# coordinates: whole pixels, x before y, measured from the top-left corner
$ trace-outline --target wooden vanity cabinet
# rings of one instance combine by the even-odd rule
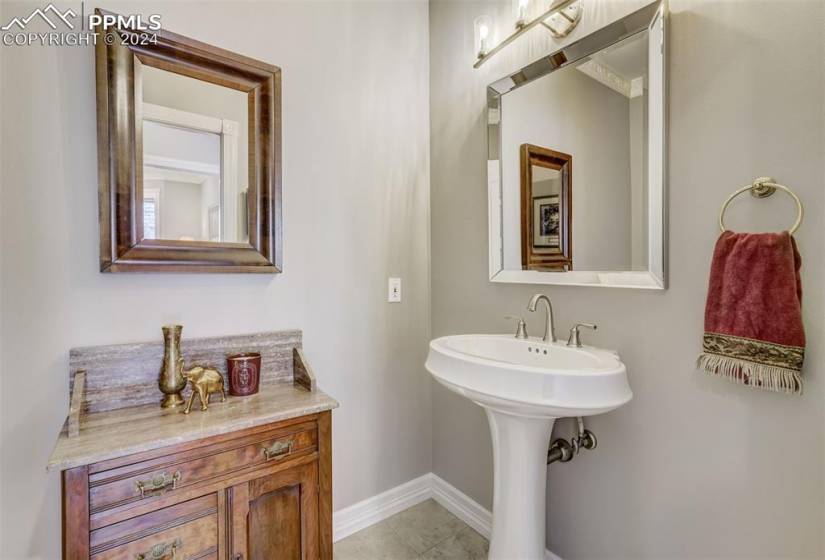
[[[331,412],[323,412],[70,469],[63,472],[63,557],[67,560],[196,560],[332,560],[331,453]]]

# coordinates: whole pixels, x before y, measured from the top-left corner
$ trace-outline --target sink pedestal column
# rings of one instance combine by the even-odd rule
[[[491,431],[494,457],[494,492],[489,560],[545,560],[545,541],[547,453],[555,418],[519,416],[485,407]]]

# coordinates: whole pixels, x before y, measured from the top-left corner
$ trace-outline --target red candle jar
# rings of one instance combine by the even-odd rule
[[[239,396],[247,396],[257,393],[259,389],[261,360],[261,354],[256,352],[231,355],[227,357],[227,370],[229,381],[229,391],[230,395]]]

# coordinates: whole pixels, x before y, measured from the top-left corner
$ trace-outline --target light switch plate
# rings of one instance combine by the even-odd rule
[[[401,296],[401,278],[392,278],[392,277],[388,279],[388,302],[393,303],[398,303],[402,301]]]

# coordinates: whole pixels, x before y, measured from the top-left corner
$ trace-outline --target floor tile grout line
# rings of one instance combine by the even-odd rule
[[[418,555],[417,558],[421,558],[433,549],[454,537],[468,526],[459,520],[466,527],[462,527],[454,533],[437,542],[420,553],[391,525],[393,524],[388,524],[391,531],[411,550]]]
[[[420,553],[398,532],[392,524],[388,523],[386,524],[394,534],[411,550],[418,555],[417,559],[421,558],[426,554],[435,548],[444,543],[448,540],[457,536],[463,530],[471,527],[453,514],[432,498],[428,498],[435,502],[438,506],[446,511],[458,521],[461,525],[459,529],[436,543]],[[413,508],[409,508],[397,513],[382,521],[381,523],[385,523],[390,519]]]
[[[427,552],[420,553],[400,534],[398,532],[391,523],[387,523],[387,525],[391,531],[413,554],[417,555],[415,560],[419,560],[423,554]],[[399,514],[395,514],[389,518],[385,519],[382,523],[386,523],[393,517]],[[404,510],[400,513],[408,510]]]
[[[454,534],[450,535],[439,541],[419,554],[419,558],[421,557],[435,548],[446,542],[448,540],[455,537],[463,528]]]
[[[463,526],[454,534],[444,539],[435,545],[429,548],[418,556],[416,560],[422,560],[427,553],[440,546],[444,544],[451,539],[454,539],[458,537],[458,535],[467,530],[469,530],[477,534],[486,541],[486,539],[482,536],[470,526],[462,522]]]

